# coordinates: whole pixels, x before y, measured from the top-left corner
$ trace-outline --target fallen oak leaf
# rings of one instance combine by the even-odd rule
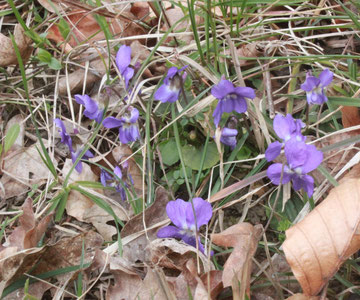
[[[18,61],[14,47],[11,39],[0,32],[0,67],[6,67],[10,65],[17,65]],[[14,31],[14,39],[16,44],[18,48],[22,59],[24,63],[27,61],[31,54],[33,49],[30,45],[32,41],[29,37],[27,37],[24,30],[20,24],[16,24]]]
[[[225,263],[222,278],[222,280],[224,287],[232,286],[233,280],[241,283],[242,295],[245,296],[245,291],[249,298],[250,296],[250,278],[252,258],[256,251],[258,242],[263,231],[261,225],[254,226],[249,223],[239,223],[228,228],[220,233],[211,235],[211,239],[214,244],[225,247],[234,247],[233,251]]]
[[[41,221],[37,223],[35,217],[33,210],[32,200],[29,198],[27,198],[24,203],[22,207],[23,213],[19,218],[19,226],[15,228],[8,238],[10,247],[17,247],[18,250],[28,249],[36,246],[45,232],[52,218],[53,213],[50,214],[44,217]]]
[[[287,260],[295,276],[299,282],[305,295],[317,295],[328,281],[337,271],[345,260],[354,253],[360,249],[360,235],[359,231],[360,215],[360,191],[359,187],[360,183],[360,179],[348,179],[330,191],[329,196],[303,219],[303,220],[286,231],[286,239],[283,245],[284,252]]]

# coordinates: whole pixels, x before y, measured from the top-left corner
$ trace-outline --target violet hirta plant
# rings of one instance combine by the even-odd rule
[[[328,101],[328,99],[326,95],[325,94],[325,88],[332,82],[333,78],[333,74],[330,70],[326,69],[319,74],[319,77],[316,77],[311,74],[311,72],[308,72],[306,78],[305,82],[301,85],[301,89],[305,91],[306,91],[307,100],[308,104],[323,104],[323,103]]]
[[[139,112],[135,107],[130,106],[125,114],[119,119],[112,117],[107,117],[103,122],[103,126],[106,128],[119,128],[119,139],[121,143],[126,144],[135,141],[140,138],[140,135],[137,123],[139,116]]]
[[[181,90],[183,83],[188,75],[184,70],[188,67],[186,66],[180,68],[175,67],[171,67],[168,71],[163,83],[154,94],[154,99],[162,102],[163,103],[167,102],[172,103],[178,100]]]
[[[308,173],[316,169],[321,163],[323,159],[323,153],[316,149],[315,145],[309,145],[295,137],[293,137],[285,143],[284,151],[287,162],[286,164],[279,163],[275,163],[269,166],[267,170],[267,175],[270,179],[272,183],[277,185],[281,184],[285,184],[291,181],[293,182],[293,188],[297,191],[303,188],[310,198],[314,190],[314,180],[312,176],[308,175]]]
[[[271,161],[280,155],[281,150],[284,145],[288,141],[292,138],[294,138],[299,141],[305,141],[306,137],[302,136],[301,129],[305,127],[305,125],[302,121],[298,119],[294,119],[289,113],[285,117],[278,113],[273,120],[273,128],[276,134],[283,142],[276,141],[270,144],[265,152],[265,156],[267,161]]]
[[[125,188],[129,188],[129,184],[126,181],[127,177],[132,185],[133,185],[133,180],[131,176],[128,172],[128,166],[129,166],[127,161],[126,161],[121,164],[121,167],[117,166],[116,165],[113,171],[113,172],[115,176],[112,175],[103,169],[101,169],[100,180],[103,186],[106,187],[114,187],[120,194],[121,199],[124,201],[127,199]]]
[[[99,107],[98,103],[89,96],[85,94],[86,95],[80,95],[78,94],[74,96],[77,103],[83,105],[85,108],[83,114],[87,117],[92,120],[94,120],[98,123],[101,123],[102,117],[103,119],[104,109]]]
[[[255,92],[252,88],[246,87],[234,87],[233,83],[223,77],[220,82],[211,89],[211,93],[215,98],[220,99],[215,109],[213,115],[216,128],[219,125],[223,112],[230,113],[234,111],[238,113],[243,113],[247,111],[247,104],[245,98],[254,99],[255,97]]]
[[[116,64],[119,71],[125,82],[126,89],[128,89],[128,85],[130,80],[134,75],[134,69],[130,67],[129,68],[131,61],[131,48],[130,46],[122,45],[117,52],[116,57]]]
[[[193,209],[191,201],[187,202],[181,199],[178,199],[167,203],[166,210],[168,216],[175,226],[170,225],[160,229],[157,234],[157,237],[162,238],[175,238],[182,239],[186,243],[196,248],[196,237],[201,226],[207,224],[210,220],[212,216],[212,208],[210,203],[200,198],[192,198],[194,209]],[[199,250],[205,254],[206,252],[199,238],[198,239],[198,244]]]
[[[66,131],[65,125],[64,124],[60,119],[56,118],[57,119],[54,119],[55,124],[59,129],[58,131],[60,135],[61,139],[61,143],[66,144],[68,147],[71,154],[71,157],[73,164],[75,163],[81,153],[83,149],[83,147],[78,147],[75,151],[72,144],[72,140],[70,136]],[[80,160],[85,160],[94,157],[93,153],[89,150],[87,150],[83,155]],[[75,169],[78,173],[82,173],[82,162],[80,161],[76,164]]]

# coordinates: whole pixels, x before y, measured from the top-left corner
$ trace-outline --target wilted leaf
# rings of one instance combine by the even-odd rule
[[[286,299],[287,300],[316,300],[320,299],[320,297],[314,296],[309,296],[302,294],[294,294],[294,295]]]
[[[197,286],[195,291],[194,298],[195,299],[201,300],[216,299],[217,295],[221,292],[223,288],[222,279],[222,271],[217,270],[213,270],[209,272],[204,274],[200,277],[201,281]]]
[[[20,250],[35,247],[45,232],[52,218],[52,214],[45,216],[38,224],[33,211],[32,200],[29,198],[27,198],[24,203],[22,207],[23,213],[19,218],[19,226],[15,228],[11,234],[8,238],[10,247],[16,247]]]
[[[189,145],[189,144],[182,147],[182,151],[184,159],[184,162],[186,166],[194,170],[199,170],[201,166],[201,160],[204,150],[204,146],[202,146],[198,148],[192,145]],[[219,155],[217,149],[216,144],[212,142],[208,143],[203,166],[203,170],[209,169],[210,168],[214,166],[219,160]]]
[[[344,128],[346,128],[358,125],[360,124],[360,120],[359,109],[358,107],[350,106],[345,106],[341,108],[342,116],[342,123]],[[359,133],[359,130],[358,130],[354,132],[354,135]]]
[[[199,255],[202,271],[207,272],[214,269],[212,262],[209,262],[208,258],[194,247],[174,239],[156,239],[150,243],[147,249],[150,251],[150,258],[151,262],[161,267],[179,270],[183,270],[184,266],[190,258],[196,257],[197,253]]]
[[[360,235],[359,231],[360,213],[360,191],[359,187],[360,183],[360,179],[348,179],[332,190],[327,198],[300,222],[286,231],[286,239],[283,245],[284,252],[295,276],[298,280],[303,290],[305,295],[316,295],[334,274],[348,257],[360,249]]]
[[[14,48],[12,42],[10,38],[0,33],[0,67],[8,67],[6,66],[17,64],[18,62]],[[20,24],[16,24],[14,31],[14,39],[16,43],[24,63],[25,63],[30,56],[33,49],[30,45],[32,41],[29,37],[26,36],[24,31]]]
[[[37,149],[41,149],[39,143],[36,143],[27,148],[22,149],[12,152],[11,150],[3,160],[2,165],[3,177],[1,178],[1,182],[5,188],[5,199],[15,196],[18,196],[26,192],[32,185],[37,184],[39,185],[45,182],[48,178],[49,174],[51,174],[49,170],[42,160]],[[55,160],[53,162],[56,167],[57,163]]]
[[[87,197],[78,191],[74,190],[71,190],[66,203],[66,208],[67,214],[83,222],[92,223],[94,226],[106,241],[111,241],[114,234],[116,234],[117,230],[115,226],[107,224],[107,222],[112,221],[113,217]],[[83,163],[83,169],[80,174],[74,170],[70,177],[70,182],[83,181],[97,182],[99,178],[93,172],[88,164]],[[128,220],[128,217],[123,209],[115,205],[110,204],[113,210],[120,220]],[[66,159],[63,169],[63,174],[66,175],[72,166],[72,162],[70,159]],[[102,190],[96,190],[96,192],[101,194]]]
[[[245,295],[245,290],[249,298],[250,296],[250,279],[252,259],[256,251],[258,242],[262,232],[262,227],[258,225],[254,226],[248,223],[240,223],[232,226],[220,233],[211,235],[212,242],[217,245],[225,247],[234,247],[233,251],[225,263],[222,278],[224,287],[232,286],[234,277],[241,285],[241,291],[244,298]]]
[[[134,262],[138,260],[145,261],[145,255],[146,255],[144,250],[151,240],[156,239],[156,233],[159,228],[152,229],[147,229],[159,223],[161,223],[168,218],[165,209],[166,205],[169,200],[167,191],[162,187],[158,187],[155,193],[155,199],[154,203],[143,212],[135,216],[128,221],[121,232],[122,239],[123,238],[135,233],[144,232],[138,237],[127,244],[123,246],[124,255],[129,261]],[[144,223],[146,227],[144,229]],[[147,230],[145,235],[145,229]]]
[[[127,160],[129,166],[128,170],[128,174],[130,174],[132,178],[134,183],[133,186],[138,197],[142,197],[144,189],[146,192],[146,185],[143,186],[143,179],[142,181],[143,174],[142,172],[136,163],[133,157],[132,157],[128,159],[129,156],[132,155],[132,151],[130,147],[127,145],[120,145],[122,146],[118,146],[113,149],[112,154],[116,162],[119,164],[124,161]]]

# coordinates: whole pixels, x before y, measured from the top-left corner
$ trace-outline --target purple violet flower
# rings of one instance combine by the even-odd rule
[[[135,108],[130,106],[128,109],[131,115],[125,114],[122,118],[118,119],[114,117],[107,117],[103,122],[104,127],[109,128],[119,128],[119,136],[120,142],[124,144],[138,140],[140,136],[139,130],[137,125],[137,121],[139,117],[139,111]]]
[[[124,186],[128,188],[128,184],[124,181],[122,180],[123,176],[120,166],[116,166],[113,171],[116,176],[117,177],[114,177],[103,169],[101,169],[100,180],[103,186],[105,187],[109,186],[110,187],[115,187],[116,191],[120,193],[120,196],[123,201],[126,200],[126,194],[125,190],[119,181],[119,180],[123,181]],[[128,165],[126,164],[127,165],[123,168],[127,168]]]
[[[163,83],[154,94],[154,99],[157,100],[161,101],[163,103],[169,102],[172,103],[178,100],[181,89],[181,83],[186,79],[187,73],[182,71],[184,71],[187,66],[183,66],[185,67],[179,69],[176,67],[171,67],[168,71]],[[183,73],[181,76],[181,72],[184,72]]]
[[[72,146],[72,140],[70,136],[66,131],[65,125],[64,124],[60,119],[56,118],[55,120],[54,118],[55,125],[60,128],[59,132],[61,137],[61,143],[66,144],[68,147],[71,154],[71,156],[73,165],[82,151],[82,149],[79,149],[75,152]],[[94,157],[90,150],[87,150],[83,156],[82,159],[86,159]],[[80,160],[76,166],[75,165],[75,170],[79,173],[83,172],[82,171],[82,164]]]
[[[70,136],[66,131],[66,128],[63,122],[58,118],[57,118],[53,120],[55,124],[59,129],[58,131],[61,137],[61,143],[66,144],[68,147],[70,152],[73,152],[72,141],[71,137]]]
[[[160,229],[157,234],[157,237],[162,238],[177,238],[181,239],[186,243],[196,248],[196,233],[202,225],[204,225],[208,223],[212,216],[212,208],[210,203],[206,201],[201,198],[194,198],[193,201],[196,217],[196,226],[195,221],[194,214],[191,202],[187,202],[181,199],[177,199],[176,201],[169,201],[166,207],[166,211],[168,216],[175,226],[170,225]],[[204,247],[201,243],[199,237],[199,248],[201,252],[205,253]]]
[[[218,85],[216,85],[211,89],[211,93],[215,98],[219,99],[218,104],[213,113],[214,121],[216,127],[219,125],[221,117],[224,112],[229,113],[235,111],[239,113],[243,113],[247,111],[247,104],[245,98],[255,99],[255,93],[253,89],[248,87],[235,87],[230,81],[222,78]]]
[[[273,123],[273,127],[275,132],[280,139],[282,139],[282,143],[278,141],[276,141],[270,144],[265,152],[265,156],[267,161],[271,161],[275,159],[280,153],[282,148],[286,142],[292,138],[296,138],[296,140],[301,141],[305,141],[306,137],[301,134],[301,129],[305,127],[305,124],[299,119],[294,119],[289,113],[285,117],[279,114],[277,114],[274,119]]]
[[[83,172],[82,171],[82,162],[81,160],[86,160],[94,157],[93,153],[89,150],[87,150],[82,157],[80,161],[79,161],[75,167],[75,170],[79,173]],[[83,149],[81,148],[75,152],[71,152],[71,157],[73,164],[74,164],[79,156]]]
[[[87,95],[77,95],[79,94],[75,95],[75,99],[77,103],[83,105],[85,108],[84,115],[89,118],[89,119],[94,120],[98,123],[100,123],[102,119],[104,110],[99,109],[99,106],[97,102]]]
[[[119,49],[116,55],[116,64],[120,72],[120,73],[124,79],[126,88],[128,88],[128,84],[130,79],[133,77],[134,73],[134,69],[129,67],[131,60],[131,48],[130,46],[122,45]]]
[[[238,130],[225,127],[221,130],[221,133],[220,142],[224,144],[225,145],[230,146],[232,150],[234,149],[237,143],[236,137],[238,133]]]
[[[315,146],[306,144],[302,141],[297,141],[295,137],[285,143],[285,156],[288,162],[284,166],[280,163],[276,163],[269,166],[267,170],[267,175],[273,184],[278,185],[280,184],[281,174],[283,169],[282,184],[287,184],[290,180],[293,182],[293,186],[296,191],[303,188],[310,198],[312,196],[314,188],[314,180],[308,173],[314,170],[319,166],[323,159],[323,153],[317,150]]]
[[[327,96],[325,94],[325,87],[329,85],[332,82],[333,78],[333,73],[329,69],[325,69],[320,73],[319,78],[316,77],[311,75],[311,71],[307,74],[305,82],[301,85],[301,89],[302,89],[307,92],[306,93],[307,99],[308,104],[322,104],[328,100]]]

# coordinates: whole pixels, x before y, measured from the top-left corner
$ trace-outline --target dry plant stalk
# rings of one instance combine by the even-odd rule
[[[318,206],[305,218],[300,222],[286,231],[286,240],[283,245],[286,258],[294,274],[302,287],[303,291],[305,295],[317,295],[328,281],[337,271],[344,261],[353,254],[360,249],[360,234],[359,230],[360,212],[360,179],[348,179],[332,190],[327,198]]]

